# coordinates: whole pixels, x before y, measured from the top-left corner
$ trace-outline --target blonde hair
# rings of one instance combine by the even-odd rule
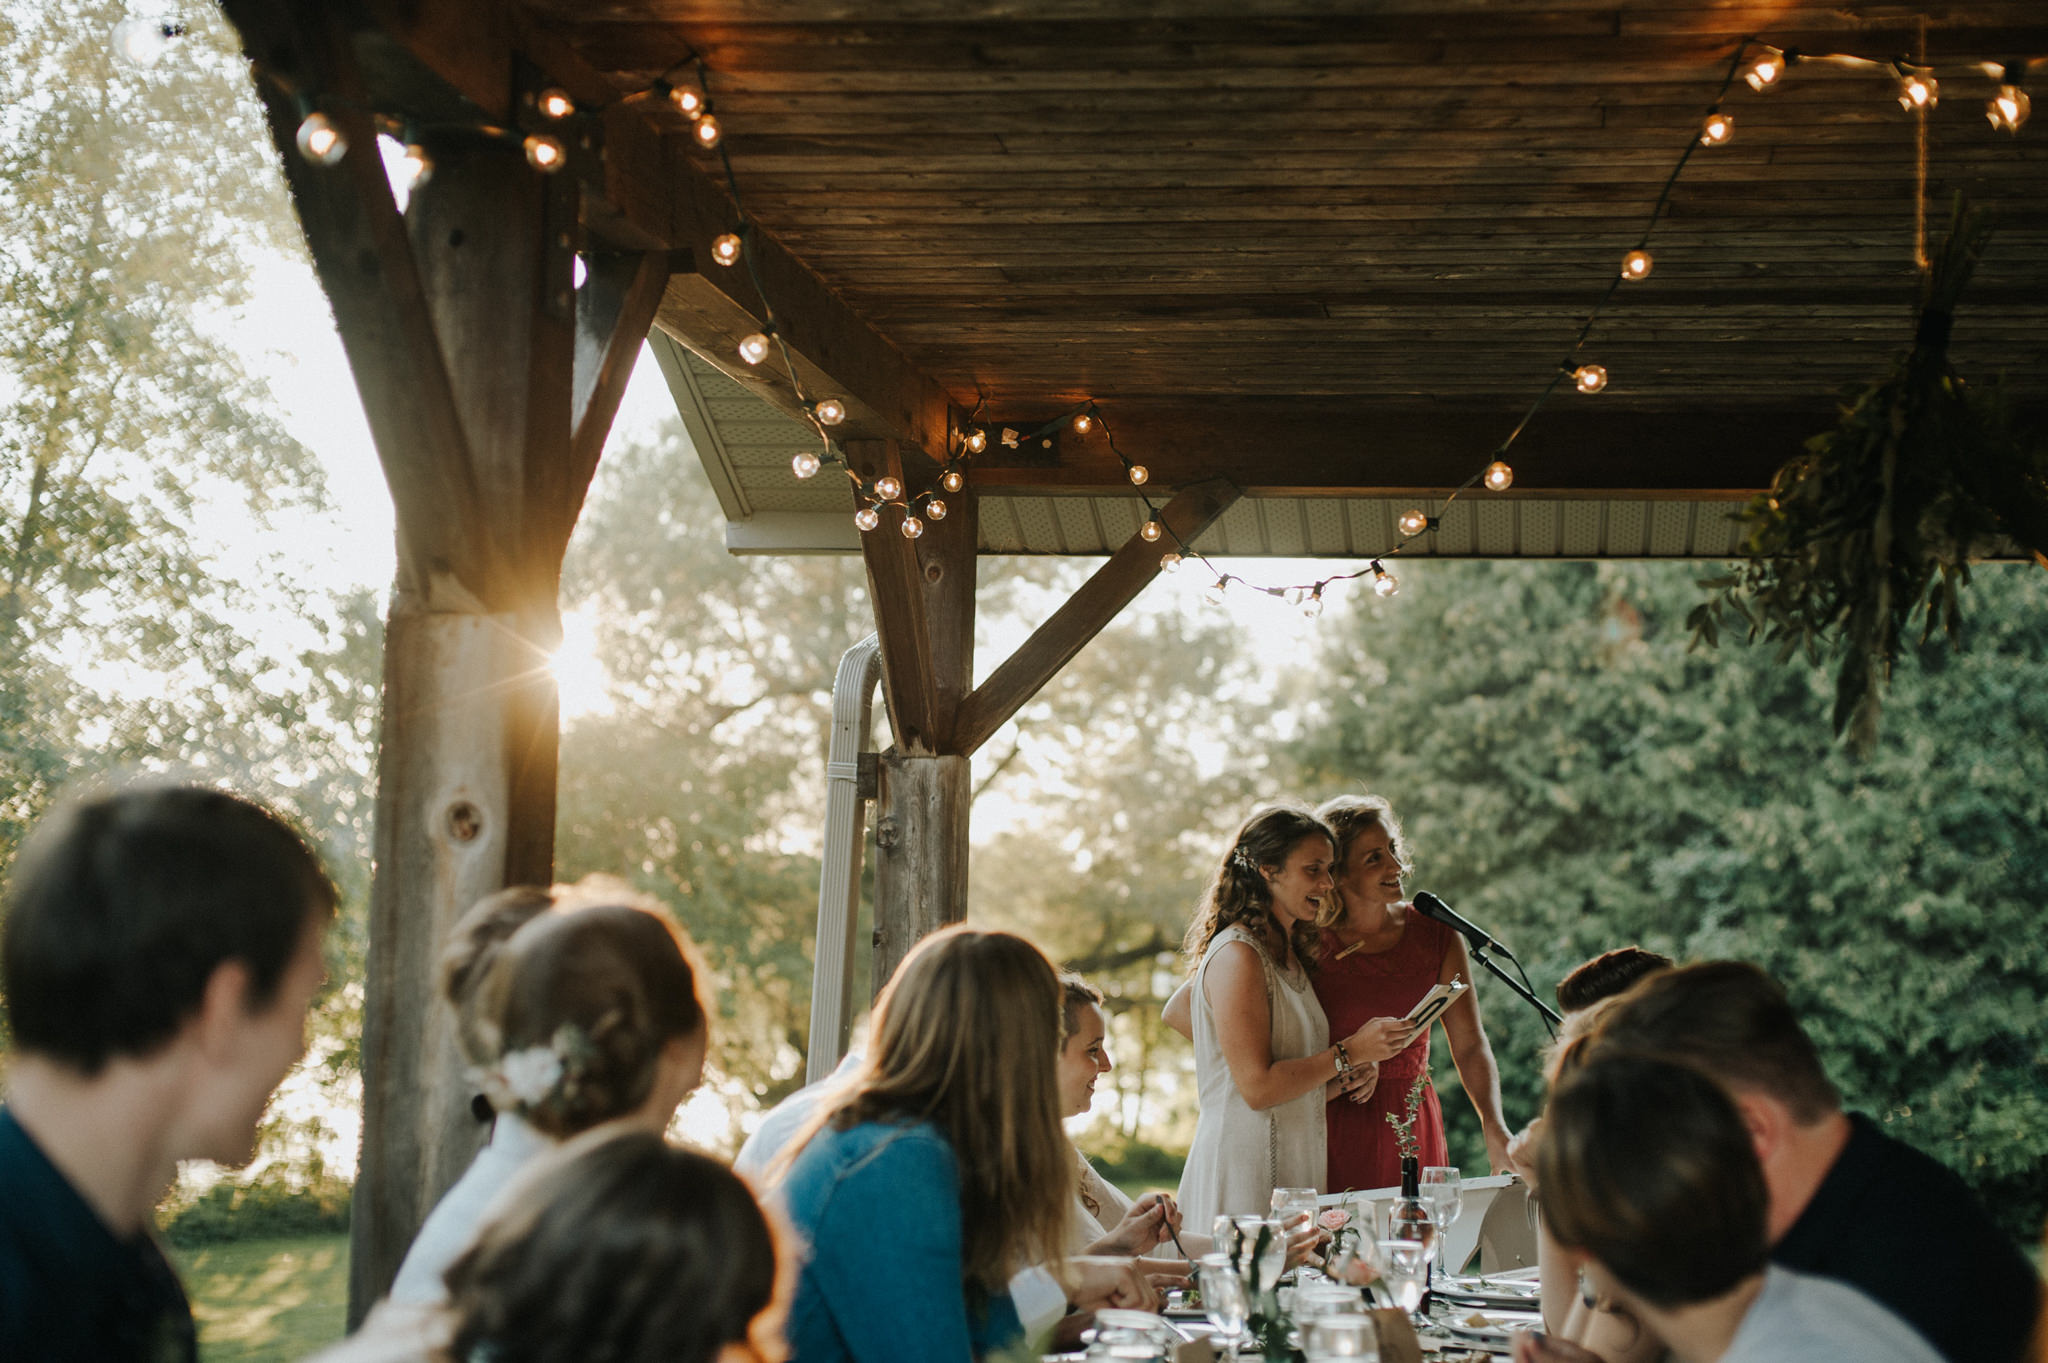
[[[1062,1129],[1055,1062],[1062,1039],[1063,988],[1052,965],[1035,945],[1013,934],[953,926],[925,937],[910,952],[876,1001],[866,1064],[791,1144],[779,1166],[783,1169],[824,1126],[841,1131],[866,1122],[929,1122],[949,1141],[959,1170],[963,1273],[968,1285],[984,1294],[998,1292],[1017,1270],[1035,1263],[1063,1271],[1073,1174],[1071,1147]]]
[[[1403,879],[1413,874],[1411,849],[1389,801],[1379,795],[1363,795],[1340,795],[1325,801],[1314,813],[1330,827],[1335,837],[1337,890],[1329,909],[1320,921],[1327,923],[1336,921],[1343,914],[1342,885],[1345,864],[1349,856],[1351,843],[1360,835],[1375,828],[1383,829],[1388,837],[1390,852]]]
[[[1232,925],[1244,925],[1263,945],[1279,938],[1282,929],[1271,913],[1272,891],[1262,868],[1283,866],[1301,841],[1318,837],[1330,843],[1335,854],[1339,847],[1329,825],[1300,805],[1275,805],[1254,812],[1241,827],[1223,857],[1182,943],[1191,965],[1197,965],[1218,933]],[[1296,924],[1291,935],[1296,953],[1306,968],[1312,969],[1318,957],[1321,930],[1313,924]]]
[[[615,881],[592,878],[573,886],[504,893],[482,902],[460,924],[443,961],[443,982],[458,1015],[462,1044],[495,1108],[516,1113],[550,1136],[564,1138],[635,1111],[652,1093],[662,1049],[671,1041],[696,1037],[709,1026],[699,984],[706,973],[693,945],[657,902]]]

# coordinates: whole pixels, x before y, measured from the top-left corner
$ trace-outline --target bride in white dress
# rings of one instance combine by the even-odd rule
[[[1274,807],[1257,812],[1240,828],[1187,934],[1185,952],[1198,961],[1190,989],[1200,1113],[1176,1200],[1189,1225],[1207,1230],[1217,1214],[1266,1214],[1274,1187],[1323,1187],[1326,1157],[1324,1104],[1335,1092],[1369,1079],[1370,1067],[1351,1063],[1349,1050],[1362,1042],[1356,1034],[1332,1045],[1325,1015],[1311,987],[1305,963],[1316,959],[1316,918],[1333,900],[1334,839],[1326,826],[1304,808]]]

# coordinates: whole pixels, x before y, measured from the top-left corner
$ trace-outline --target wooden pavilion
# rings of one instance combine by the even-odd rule
[[[557,719],[543,658],[558,637],[559,563],[640,341],[650,330],[741,550],[862,552],[872,585],[895,748],[883,758],[880,797],[902,832],[879,870],[880,951],[890,959],[964,906],[969,756],[1160,571],[1161,545],[1140,535],[1151,495],[1168,542],[1231,554],[1384,556],[1403,543],[1393,519],[1411,506],[1440,517],[1406,552],[1541,557],[1727,555],[1737,543],[1726,513],[1832,421],[1838,391],[1882,373],[1914,315],[1916,217],[1963,191],[2006,221],[1957,321],[1953,355],[1965,373],[2002,374],[2023,404],[2048,403],[2048,128],[1999,133],[1983,114],[2002,65],[2048,54],[2048,14],[2036,0],[1821,5],[1753,0],[1042,0],[223,0],[245,43],[396,502],[401,564],[389,616],[365,1055],[365,1138],[354,1225],[352,1315],[382,1292],[423,1213],[471,1155],[475,1138],[430,970],[451,916],[494,887],[551,878]],[[1102,569],[1013,656],[972,685],[975,556],[1019,552],[1109,555]],[[965,475],[923,537],[853,527],[857,486],[835,467],[806,482],[790,470],[825,396],[845,405],[832,437],[865,488],[893,476],[913,500]],[[1736,136],[1694,154],[1662,205],[1652,278],[1621,284],[1580,349],[1570,342],[1643,232],[1675,161],[1718,101]],[[1487,463],[1567,359],[1606,367],[1604,393],[1559,392],[1512,444],[1513,486],[1443,501]],[[1730,77],[1747,35],[1781,52],[1904,59],[1893,71],[1805,60],[1759,95]],[[434,166],[400,213],[374,146],[379,129],[425,150]],[[1902,112],[1898,79],[1930,66],[1945,80],[1936,107]],[[748,269],[721,264],[717,240],[744,229]],[[768,362],[738,356],[773,313]]]

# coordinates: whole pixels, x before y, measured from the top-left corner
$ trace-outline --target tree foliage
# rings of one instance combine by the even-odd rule
[[[2031,567],[1982,567],[1969,650],[1905,647],[1883,735],[1860,763],[1827,741],[1828,688],[1816,674],[1781,669],[1764,649],[1688,654],[1683,619],[1697,597],[1687,565],[1471,564],[1418,566],[1395,601],[1366,603],[1333,633],[1324,660],[1328,689],[1300,752],[1316,784],[1366,784],[1392,798],[1418,851],[1418,880],[1516,947],[1543,990],[1586,956],[1631,941],[1684,958],[1737,957],[1757,962],[1785,983],[1849,1102],[1958,1169],[2018,1236],[2039,1233],[2048,1163],[2048,1047],[2043,1044],[2048,942],[2037,926],[2039,890],[2048,873],[2048,687],[2048,576]],[[1482,979],[1488,1029],[1500,1054],[1511,1122],[1532,1116],[1540,1099],[1541,1028],[1528,1008]],[[1445,1103],[1469,1159],[1483,1159],[1467,1112]]]

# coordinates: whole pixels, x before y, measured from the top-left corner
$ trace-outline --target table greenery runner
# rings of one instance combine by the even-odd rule
[[[1997,384],[1968,384],[1954,372],[1947,355],[1956,305],[1992,233],[1989,215],[1958,200],[1950,228],[1923,280],[1920,317],[1912,345],[1887,374],[1844,405],[1838,427],[1814,438],[1740,514],[1751,528],[1734,572],[1701,582],[1710,595],[1687,620],[1696,645],[1715,646],[1731,614],[1745,624],[1749,640],[1776,644],[1781,663],[1801,651],[1818,666],[1826,646],[1839,653],[1832,725],[1856,753],[1867,753],[1877,736],[1884,685],[1917,615],[1923,645],[1939,630],[1953,648],[1963,644],[1958,589],[1969,581],[1969,565],[2008,539],[2048,566],[2048,442],[2018,422]]]

